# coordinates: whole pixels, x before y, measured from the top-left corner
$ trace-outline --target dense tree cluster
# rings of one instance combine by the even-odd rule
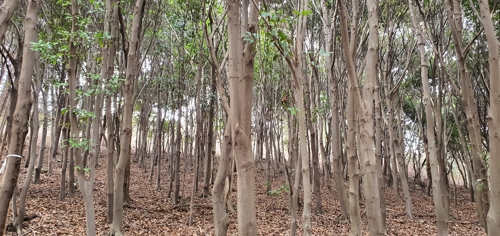
[[[491,236],[500,233],[500,120],[499,5],[497,1],[447,0],[376,1],[318,0],[275,1],[271,0],[167,0],[25,0],[4,0],[0,7],[1,64],[0,69],[0,137],[3,166],[0,189],[0,235],[5,234],[10,210],[13,214],[12,228],[21,236],[30,183],[40,184],[57,169],[61,171],[59,201],[78,191],[84,197],[87,235],[96,235],[96,215],[94,207],[95,172],[107,160],[107,222],[111,225],[109,235],[123,235],[124,204],[134,201],[130,195],[131,165],[136,164],[145,172],[158,191],[167,191],[173,204],[185,204],[180,193],[183,169],[192,172],[189,225],[193,224],[194,200],[198,197],[212,197],[215,235],[227,235],[229,224],[227,212],[236,212],[239,235],[258,235],[255,182],[258,168],[264,169],[268,196],[285,192],[289,195],[290,235],[296,235],[299,221],[304,235],[313,235],[312,214],[324,214],[321,186],[326,185],[329,197],[340,201],[342,219],[349,221],[351,235],[362,235],[361,202],[365,206],[369,235],[387,234],[386,189],[392,188],[398,202],[405,205],[406,217],[413,219],[412,183],[433,198],[438,235],[448,235],[453,190],[462,185],[470,191],[470,201],[475,202],[478,222]],[[286,183],[276,189],[273,179],[284,172]],[[231,194],[233,183],[237,186],[236,210],[232,204]],[[17,182],[22,168],[28,168],[24,184]],[[16,188],[20,188],[18,205]],[[160,175],[166,168],[168,176]]]

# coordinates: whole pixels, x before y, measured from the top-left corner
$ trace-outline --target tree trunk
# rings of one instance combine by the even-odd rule
[[[158,104],[157,110],[158,108],[158,115],[157,113],[158,118],[157,133],[158,139],[156,151],[157,165],[157,172],[158,174],[156,180],[156,190],[159,191],[162,189],[161,186],[161,159],[163,152],[163,147],[162,143],[163,131],[162,110],[161,111],[160,101]]]
[[[70,151],[68,143],[69,135],[69,131],[70,133],[69,127],[65,127],[62,131],[63,139],[63,143],[64,149],[61,151],[63,151],[63,155],[61,171],[60,190],[59,199],[60,201],[64,201],[66,197],[66,176],[67,172],[68,160],[70,156]]]
[[[31,120],[32,120],[32,125],[31,130],[32,136],[30,140],[30,150],[29,150],[31,158],[30,158],[27,172],[20,196],[19,203],[19,210],[17,216],[14,220],[13,224],[19,236],[22,234],[22,228],[26,211],[26,200],[28,195],[28,191],[31,181],[33,174],[36,152],[37,143],[38,139],[39,127],[39,108],[38,110],[39,100],[38,95],[41,89],[42,85],[42,78],[38,59],[35,64],[35,68],[37,69],[36,76],[36,85],[35,90],[33,96],[33,108]],[[14,200],[12,204],[16,204]]]
[[[331,122],[331,132],[333,136],[331,140],[332,146],[332,153],[333,175],[337,190],[338,197],[341,205],[342,212],[342,218],[347,219],[349,218],[348,209],[348,200],[346,192],[342,175],[342,149],[341,147],[340,122],[338,114],[338,87],[334,81],[333,75],[333,71],[332,71],[329,79],[330,85],[330,100],[332,113]]]
[[[297,215],[299,196],[299,190],[301,177],[302,169],[302,163],[298,158],[298,154],[297,157],[294,176],[294,183],[292,192],[292,196],[290,209],[291,213],[291,231],[290,235],[295,236],[296,234],[297,222]],[[295,135],[296,133],[297,132],[293,132],[290,134]],[[296,142],[292,143],[296,145]],[[296,120],[294,119],[292,118],[292,120]]]
[[[482,150],[480,125],[478,115],[471,78],[469,73],[466,69],[466,55],[464,55],[464,46],[462,42],[462,13],[460,1],[453,0],[453,15],[452,8],[449,1],[445,1],[448,23],[452,32],[453,39],[455,43],[455,51],[457,55],[457,62],[462,90],[462,102],[467,118],[469,135],[472,145],[472,150],[471,154],[474,171],[468,157],[464,158],[470,173],[469,177],[473,185],[478,180],[483,180],[487,181],[488,177],[486,164],[481,157]],[[480,190],[477,188],[470,189],[475,193],[476,207],[480,224],[486,229],[487,225],[486,219],[489,207],[489,186],[483,182],[483,186]],[[468,149],[459,127],[458,129],[463,148]],[[453,115],[458,128],[456,111],[454,111]],[[463,152],[467,157],[467,152]]]
[[[36,184],[40,184],[41,182],[40,176],[42,167],[43,167],[43,160],[45,152],[46,146],[47,135],[48,125],[49,120],[48,119],[49,111],[48,113],[47,98],[47,93],[42,91],[43,106],[43,110],[44,114],[43,118],[42,137],[41,142],[40,151],[37,162],[37,166],[35,170],[35,178],[34,183]]]
[[[349,91],[348,98],[347,112],[348,120],[347,144],[346,145],[348,161],[349,187],[349,199],[350,223],[351,229],[350,234],[354,236],[360,236],[362,223],[361,218],[359,201],[360,197],[359,184],[359,168],[358,159],[356,151],[356,133],[357,129],[356,110],[356,105],[354,102],[354,98],[353,94]]]
[[[500,171],[496,171],[500,169],[500,146],[495,144],[500,143],[499,137],[500,129],[500,79],[499,48],[499,42],[495,32],[488,1],[480,0],[479,3],[481,21],[485,30],[488,47],[488,57],[490,81],[490,105],[487,118],[488,122],[489,133],[490,153],[490,182],[490,198],[491,204],[486,218],[488,235],[496,235],[500,230]],[[488,188],[488,179],[478,179],[476,183],[477,188]],[[478,171],[482,171],[480,168]]]
[[[256,42],[249,42],[243,46],[241,38],[246,32],[242,31],[242,26],[252,35],[257,32],[258,26],[258,8],[248,0],[242,0],[242,12],[240,15],[240,1],[232,0],[227,0],[228,8],[228,44],[229,62],[228,60],[229,90],[231,95],[230,120],[233,147],[238,175],[237,182],[237,202],[238,234],[248,236],[257,235],[257,228],[255,198],[256,194],[255,189],[255,169],[254,158],[251,147],[251,125],[252,91],[254,67],[254,55]]]
[[[175,144],[175,153],[172,155],[175,155],[174,166],[173,170],[174,172],[174,189],[173,204],[179,204],[180,198],[181,196],[179,195],[180,189],[180,177],[181,145],[181,140],[182,138],[181,133],[181,129],[182,107],[182,99],[179,99],[178,110],[178,115]],[[174,125],[172,128],[175,129]]]
[[[212,199],[214,215],[215,233],[216,236],[223,236],[227,235],[228,225],[229,227],[229,221],[226,212],[225,202],[224,195],[224,189],[231,162],[230,163],[232,153],[233,153],[232,149],[231,128],[231,123],[230,119],[227,120],[225,129],[224,136],[222,144],[223,146],[218,168],[217,174],[215,179],[212,191]]]
[[[393,107],[391,103],[388,103],[387,105],[389,113],[389,137],[390,141],[389,142],[391,167],[391,171],[393,182],[393,189],[395,197],[398,202],[401,201],[401,198],[399,190],[399,184],[397,162],[397,158],[396,151],[398,148],[396,144],[397,142],[397,133],[396,126],[397,126],[396,122],[394,118],[394,111]]]
[[[51,125],[55,127],[51,136],[51,148],[50,153],[48,159],[48,170],[47,175],[52,176],[52,169],[53,161],[56,157],[59,147],[59,142],[61,130],[63,124],[60,124],[62,119],[62,108],[68,104],[67,98],[64,91],[62,85],[59,90],[59,95],[60,99],[58,101],[58,109],[57,107],[55,122]],[[65,83],[66,77],[66,67],[64,62],[61,69],[60,81]],[[41,166],[40,169],[41,171]]]
[[[209,113],[207,123],[207,127],[206,131],[207,135],[205,139],[207,143],[206,144],[206,149],[205,154],[206,158],[204,176],[203,196],[209,196],[210,181],[212,174],[211,172],[212,168],[212,160],[213,156],[212,154],[214,129],[213,126],[214,120],[213,122],[215,111],[215,99],[211,96],[209,104]],[[216,77],[215,79],[216,68],[212,67],[212,72],[211,93],[214,94],[216,93]],[[201,66],[201,64],[198,65]]]
[[[72,37],[70,41],[69,51],[70,55],[68,71],[69,88],[70,92],[69,98],[70,114],[71,132],[70,145],[73,149],[75,161],[75,166],[80,192],[82,192],[85,209],[87,234],[88,236],[95,235],[95,215],[93,197],[92,191],[93,183],[91,183],[92,179],[90,181],[86,179],[81,150],[78,146],[81,146],[79,122],[76,115],[77,103],[76,97],[77,71],[77,45],[76,38]],[[78,0],[72,0],[71,10],[72,18],[72,35],[79,31],[78,23],[79,11]],[[70,169],[74,167],[71,165]]]
[[[399,172],[399,174],[403,190],[404,197],[405,203],[406,215],[408,218],[413,219],[413,212],[412,214],[413,209],[412,202],[409,190],[408,179],[406,173],[406,165],[403,156],[404,151],[401,149],[403,149],[403,145],[404,135],[400,135],[400,136],[395,138],[394,143],[395,151],[396,155],[395,157],[397,161]],[[400,118],[398,124],[399,124],[403,122]],[[398,125],[400,131],[402,131],[400,125]]]
[[[199,56],[197,65],[196,84],[196,99],[195,103],[196,119],[196,125],[197,123],[195,138],[195,161],[193,169],[193,176],[191,194],[190,205],[189,226],[193,225],[194,204],[194,200],[196,193],[196,179],[194,178],[197,172],[199,161],[198,154],[199,156],[199,144],[202,134],[201,126],[202,121],[201,110],[201,87],[203,67],[203,61],[201,56],[203,48],[204,42],[202,40],[200,47]],[[218,225],[217,224],[215,212],[215,203],[213,207],[214,211],[214,222],[216,226],[216,231],[216,235],[222,235],[217,233],[220,232],[220,228],[217,229]],[[215,82],[215,67],[211,70],[213,71],[212,78]],[[205,37],[206,32],[204,28],[203,32]],[[226,231],[225,236],[227,233],[227,227]],[[222,162],[218,164],[223,164]],[[205,6],[202,7],[205,8]]]
[[[8,154],[6,160],[6,167],[0,187],[0,229],[4,235],[9,204],[16,187],[20,169],[22,154],[24,147],[24,143],[28,130],[27,124],[32,102],[30,98],[33,71],[35,60],[35,52],[30,49],[31,43],[37,41],[37,34],[36,25],[38,17],[39,2],[31,1],[28,3],[25,21],[25,33],[23,54],[22,69],[19,79],[17,101],[13,117],[12,128],[8,149]]]
[[[107,127],[107,140],[106,147],[108,151],[107,156],[107,167],[106,171],[107,181],[107,207],[106,222],[111,223],[113,219],[113,202],[114,196],[113,192],[114,186],[113,173],[115,164],[114,157],[114,130],[113,115],[111,112],[112,101],[111,100],[112,92],[106,95],[105,102],[106,107],[105,110],[105,115]],[[117,36],[118,12],[118,0],[106,0],[106,8],[109,12],[111,7],[111,17],[109,21],[110,27],[110,34],[111,38],[109,42],[107,51],[108,57],[107,56],[108,61],[105,75],[108,82],[112,82],[115,66],[114,60],[116,53],[115,41]]]
[[[305,103],[305,108],[307,122],[306,124],[309,131],[309,144],[311,151],[311,155],[313,171],[313,189],[315,197],[316,213],[321,214],[324,212],[322,204],[321,196],[320,173],[319,169],[318,144],[317,129],[316,122],[312,121],[317,119],[312,117],[311,110],[315,108],[314,103],[314,88],[313,81],[312,77],[319,77],[318,73],[317,68],[313,67],[313,75],[309,78],[309,82],[306,78],[304,85]]]
[[[126,78],[123,86],[124,106],[120,139],[120,152],[118,161],[115,168],[114,185],[113,216],[112,225],[110,231],[110,235],[119,236],[123,234],[121,232],[123,217],[124,185],[124,177],[127,166],[129,162],[131,149],[132,123],[132,116],[134,101],[133,102],[134,90],[134,84],[139,57],[138,53],[139,49],[139,36],[145,4],[144,5],[144,0],[137,0],[134,9],[131,37],[130,38],[126,72]]]
[[[374,142],[373,105],[375,89],[374,88],[377,83],[377,62],[378,40],[378,14],[377,5],[375,0],[367,0],[369,32],[368,39],[368,49],[366,57],[365,83],[370,85],[364,87],[363,96],[362,98],[354,62],[356,37],[355,33],[351,32],[351,40],[348,39],[348,29],[346,17],[346,10],[343,3],[339,0],[341,21],[340,21],[343,49],[346,60],[350,92],[353,94],[359,117],[360,138],[359,153],[360,164],[363,175],[363,191],[366,201],[366,209],[368,220],[369,231],[371,235],[381,235],[385,234],[386,230],[384,226],[381,212],[377,170],[378,166],[374,151]],[[352,24],[357,24],[354,19],[357,19],[357,13],[354,15]],[[353,5],[354,12],[358,12],[358,6]]]
[[[0,7],[0,43],[2,43],[5,38],[5,34],[8,28],[9,22],[17,8],[20,4],[20,1],[16,0],[5,0]]]
[[[436,214],[436,217],[439,236],[448,235],[445,218],[445,211],[443,203],[441,187],[441,177],[439,173],[439,165],[438,161],[434,131],[435,124],[432,111],[431,98],[428,75],[428,61],[425,49],[425,42],[420,28],[419,21],[416,16],[413,3],[413,0],[409,0],[409,8],[415,32],[417,36],[418,44],[418,48],[420,56],[421,68],[421,77],[423,89],[423,103],[425,110],[427,125],[426,129],[428,142],[429,156],[429,163],[431,168],[433,196]]]

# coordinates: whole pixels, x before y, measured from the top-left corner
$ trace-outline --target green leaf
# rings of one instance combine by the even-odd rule
[[[273,14],[271,12],[261,11],[261,17],[265,18],[268,17],[269,17]]]

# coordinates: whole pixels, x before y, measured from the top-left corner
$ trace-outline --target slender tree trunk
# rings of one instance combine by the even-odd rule
[[[202,134],[201,130],[202,124],[201,126],[202,119],[201,112],[201,84],[203,68],[202,65],[203,61],[201,56],[204,43],[202,40],[200,47],[196,79],[196,99],[195,103],[196,119],[196,125],[197,123],[195,138],[195,161],[193,169],[193,177],[191,193],[190,205],[189,226],[193,225],[194,204],[194,200],[196,193],[196,180],[195,176],[197,172],[199,161],[198,154],[199,156],[199,144]],[[214,216],[214,220],[216,231],[216,235],[220,235],[222,231],[219,225],[217,225],[217,221],[216,217],[223,217],[216,214],[216,210],[215,201],[213,201]],[[205,27],[203,31],[204,36],[206,36]],[[227,225],[226,228],[224,235],[228,234],[227,233]],[[215,74],[213,74],[213,80],[215,80]],[[215,68],[211,71],[215,73]],[[220,165],[224,163],[219,163]],[[205,8],[205,6],[202,7]]]
[[[181,152],[182,148],[181,147],[181,140],[182,138],[181,133],[181,129],[182,107],[182,102],[183,101],[179,100],[178,109],[178,116],[176,134],[176,140],[174,145],[176,146],[174,156],[175,154],[174,167],[174,178],[175,182],[174,185],[174,189],[173,204],[178,204],[180,200],[180,194],[179,196],[180,188],[180,170]]]
[[[67,98],[64,91],[62,87],[59,90],[59,96],[60,98],[58,102],[58,106],[55,121],[52,125],[54,127],[54,131],[51,137],[51,148],[50,153],[48,159],[48,170],[47,175],[51,176],[53,168],[53,161],[56,157],[57,153],[59,149],[59,142],[61,130],[63,125],[61,122],[62,118],[62,114],[61,112],[63,107],[68,103]],[[66,67],[63,63],[61,70],[60,81],[65,83],[66,77]],[[41,166],[40,169],[41,172]]]
[[[479,3],[481,21],[485,30],[488,47],[488,55],[490,82],[490,105],[487,118],[488,120],[490,151],[490,181],[490,200],[491,204],[486,218],[488,235],[497,235],[500,231],[500,170],[500,145],[496,145],[500,142],[499,132],[500,134],[500,79],[499,48],[499,42],[496,36],[488,1],[480,0]],[[483,188],[488,187],[487,179],[478,179],[476,184]]]
[[[307,121],[307,128],[309,131],[309,144],[311,151],[311,155],[313,171],[313,189],[315,197],[316,213],[323,214],[323,209],[321,197],[320,172],[319,169],[318,146],[316,121],[314,123],[312,119],[317,120],[311,116],[311,109],[314,109],[314,100],[313,81],[312,77],[319,77],[317,70],[317,68],[313,68],[313,76],[309,77],[309,82],[306,78],[304,87],[305,91],[304,92],[306,96],[305,101],[305,109]]]
[[[469,135],[472,145],[472,150],[471,155],[474,168],[473,169],[468,157],[464,158],[468,167],[470,173],[469,177],[472,184],[478,180],[487,181],[480,183],[484,187],[480,188],[471,188],[475,195],[476,208],[481,226],[486,229],[487,225],[486,219],[489,207],[489,187],[487,183],[488,177],[486,164],[480,155],[482,151],[480,124],[475,100],[470,75],[465,66],[466,56],[464,53],[465,48],[462,42],[462,13],[460,1],[454,0],[452,7],[449,2],[445,0],[448,22],[452,32],[453,39],[455,43],[455,51],[457,55],[457,62],[462,90],[462,102],[468,122],[468,127]],[[461,138],[462,146],[466,149],[467,147],[460,128],[458,130]],[[452,112],[456,123],[457,119],[456,111]],[[467,152],[463,152],[465,156]]]
[[[359,168],[358,159],[356,151],[356,139],[357,123],[355,114],[356,112],[356,105],[354,102],[354,98],[353,94],[349,91],[348,100],[347,110],[348,121],[347,144],[346,146],[347,150],[348,162],[349,184],[349,197],[350,223],[351,229],[350,234],[356,236],[360,236],[362,223],[361,218],[359,201],[360,197],[359,184]]]
[[[226,212],[225,202],[224,195],[224,189],[226,181],[227,176],[229,172],[231,161],[230,163],[232,152],[233,154],[232,146],[230,117],[226,124],[223,141],[223,146],[218,168],[217,174],[215,179],[212,191],[212,200],[214,213],[215,235],[218,236],[223,236],[227,235],[228,225],[229,227],[229,221]]]
[[[41,183],[40,174],[41,174],[41,170],[43,166],[43,160],[45,152],[46,146],[47,135],[48,127],[48,121],[49,123],[48,116],[49,114],[48,110],[47,101],[47,95],[46,93],[42,91],[43,107],[43,112],[44,110],[43,117],[42,137],[41,142],[40,151],[37,162],[37,166],[35,170],[35,178],[34,183],[37,184]]]
[[[32,122],[31,133],[33,134],[30,140],[30,150],[29,150],[31,158],[30,159],[25,181],[22,188],[19,201],[19,211],[16,218],[14,220],[13,224],[16,229],[18,235],[22,235],[22,228],[26,211],[26,200],[28,195],[28,191],[31,181],[33,174],[36,152],[38,138],[39,128],[39,108],[38,110],[39,100],[38,95],[41,89],[42,85],[42,78],[38,59],[35,63],[35,66],[37,70],[36,75],[36,85],[35,90],[33,96],[33,109],[31,118]],[[12,204],[16,204],[14,200]]]
[[[30,97],[33,71],[35,60],[35,52],[30,49],[31,43],[37,41],[37,34],[36,25],[38,17],[39,2],[31,0],[28,4],[25,20],[25,33],[23,54],[22,69],[19,79],[17,101],[13,117],[12,128],[8,149],[8,154],[6,160],[6,168],[0,186],[0,228],[2,236],[5,232],[7,216],[10,201],[16,187],[19,175],[22,155],[24,147],[24,142],[28,131],[27,124],[32,103]]]
[[[156,190],[161,190],[161,166],[162,146],[163,148],[162,142],[162,138],[163,134],[162,129],[162,113],[160,96],[161,92],[159,92],[158,95],[158,104],[157,109],[158,111],[157,116],[156,137],[157,140],[155,150],[155,154],[157,162],[157,172],[158,174],[156,180]]]
[[[348,209],[348,200],[346,192],[342,175],[342,153],[341,142],[340,127],[340,122],[338,114],[338,87],[334,83],[333,74],[332,70],[332,76],[329,80],[331,84],[330,94],[330,98],[332,113],[331,122],[332,144],[332,152],[333,174],[342,211],[342,218],[347,219],[349,218]]]
[[[134,90],[134,84],[139,56],[138,54],[139,48],[139,36],[145,4],[145,0],[137,0],[135,4],[133,17],[131,37],[130,38],[125,81],[123,86],[124,104],[120,141],[120,152],[118,161],[115,168],[114,184],[113,217],[112,225],[110,231],[110,235],[118,236],[123,235],[121,231],[123,218],[124,185],[124,177],[127,166],[129,162],[131,149],[132,123],[133,102]]]
[[[383,172],[382,167],[383,158],[382,153],[382,125],[383,123],[381,111],[380,86],[375,86],[375,100],[374,104],[375,120],[375,155],[377,163],[377,175],[379,188],[380,206],[382,218],[382,227],[387,229],[386,217],[387,219],[387,214],[385,196],[385,181]]]
[[[413,209],[411,197],[410,195],[408,181],[406,173],[406,165],[403,156],[403,141],[404,137],[405,136],[401,135],[399,137],[394,140],[394,144],[396,156],[399,172],[399,174],[403,190],[405,203],[406,214],[408,218],[413,219],[413,212],[412,214]],[[400,125],[398,125],[398,126],[401,132],[402,131]],[[402,122],[401,118],[398,123],[400,124]]]
[[[75,163],[75,167],[80,191],[82,194],[85,208],[87,236],[95,235],[95,215],[93,197],[92,191],[93,183],[91,183],[94,179],[87,180],[85,174],[83,163],[83,158],[81,154],[81,149],[72,147],[74,153]],[[69,88],[70,92],[69,99],[71,131],[71,142],[78,144],[81,142],[80,133],[79,122],[76,115],[77,104],[76,97],[77,71],[77,45],[76,38],[72,37],[70,41],[69,51],[70,55],[68,71]],[[71,0],[72,28],[72,35],[79,31],[78,23],[79,11],[78,0]],[[71,165],[70,169],[74,167]]]
[[[215,109],[215,99],[211,98],[209,104],[209,113],[207,122],[206,137],[206,149],[205,154],[206,158],[204,176],[203,196],[208,196],[209,193],[210,181],[212,174],[211,172],[212,168],[212,162],[213,154],[212,156],[213,141],[212,143],[214,133],[213,128]],[[214,94],[216,93],[216,84],[215,73],[216,68],[212,67],[212,74],[211,93]]]
[[[302,162],[297,158],[299,157],[297,154],[296,163],[294,177],[294,182],[292,194],[292,200],[290,209],[291,213],[291,231],[290,236],[295,236],[296,234],[297,222],[297,215],[299,196],[299,189],[302,172]],[[296,135],[296,131],[291,134]]]
[[[443,203],[442,194],[440,183],[441,181],[439,172],[439,168],[434,131],[435,125],[432,110],[431,99],[428,75],[428,61],[425,49],[425,43],[416,14],[414,9],[413,0],[409,0],[409,8],[415,32],[417,36],[418,44],[418,48],[420,56],[421,68],[421,75],[423,95],[423,103],[425,110],[427,125],[426,129],[428,142],[429,153],[429,163],[431,168],[433,196],[436,214],[436,217],[438,229],[438,234],[442,236],[448,235],[445,218],[445,211]]]
[[[396,126],[397,128],[396,122],[394,118],[394,110],[392,104],[387,104],[387,105],[389,113],[389,127],[390,125],[389,132],[390,142],[389,146],[390,150],[391,172],[393,180],[393,189],[395,197],[398,202],[402,200],[401,199],[399,188],[399,183],[397,165],[397,158],[396,151],[398,148],[396,144],[397,140],[397,133]]]
[[[113,220],[113,206],[114,192],[113,194],[114,184],[113,173],[115,164],[114,157],[114,131],[113,114],[111,113],[111,109],[112,103],[111,99],[112,93],[106,95],[105,102],[106,107],[105,110],[105,115],[107,127],[107,140],[106,147],[108,151],[107,156],[107,167],[106,171],[107,181],[107,207],[106,222],[110,224]],[[106,8],[108,12],[112,8],[111,12],[110,27],[110,34],[111,38],[107,49],[108,57],[106,76],[107,81],[111,81],[114,73],[115,65],[114,60],[116,53],[116,47],[115,41],[117,36],[118,12],[118,0],[106,0]]]
[[[66,176],[67,172],[68,160],[70,156],[70,150],[68,145],[69,133],[70,131],[68,127],[64,127],[62,131],[63,139],[63,143],[64,149],[61,151],[63,151],[63,155],[61,171],[60,189],[59,200],[61,201],[65,201],[66,195]]]

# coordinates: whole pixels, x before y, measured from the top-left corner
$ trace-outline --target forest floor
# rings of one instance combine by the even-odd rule
[[[188,226],[192,174],[189,169],[182,168],[181,181],[181,205],[172,205],[168,196],[168,177],[165,164],[163,161],[162,182],[162,190],[156,190],[156,175],[153,179],[153,183],[148,183],[149,174],[144,172],[137,164],[132,162],[130,194],[133,202],[124,208],[123,232],[127,235],[213,235],[214,230],[211,198],[201,198],[202,182],[199,186],[199,190],[196,194],[193,226]],[[68,195],[65,201],[59,201],[60,168],[57,161],[53,176],[42,175],[42,185],[31,184],[27,204],[27,215],[36,215],[37,217],[24,223],[23,235],[85,235],[85,215],[82,197],[79,191]],[[437,235],[437,231],[432,198],[411,186],[414,219],[406,218],[404,202],[396,201],[392,188],[386,188],[387,216],[388,235]],[[290,214],[288,212],[288,193],[272,197],[266,194],[265,172],[259,168],[256,181],[257,203],[257,219],[259,235],[289,235]],[[448,222],[449,235],[485,235],[485,231],[479,225],[474,205],[469,199],[468,190],[460,188],[457,192],[457,204],[450,200],[451,218]],[[350,227],[348,221],[340,219],[340,205],[338,200],[330,198],[324,185],[321,190],[324,210],[324,214],[313,214],[311,220],[314,235],[347,235]],[[106,221],[106,158],[100,158],[96,174],[94,197],[97,235],[106,235],[110,228]],[[229,235],[237,235],[237,217],[235,213],[230,215]],[[285,183],[284,174],[276,174],[272,185],[275,190]],[[364,236],[368,234],[363,199],[361,203]],[[26,175],[26,169],[22,169],[18,184],[18,194]],[[232,200],[236,210],[236,192],[233,192]],[[301,217],[301,207],[297,215]],[[302,230],[300,220],[298,229]]]

